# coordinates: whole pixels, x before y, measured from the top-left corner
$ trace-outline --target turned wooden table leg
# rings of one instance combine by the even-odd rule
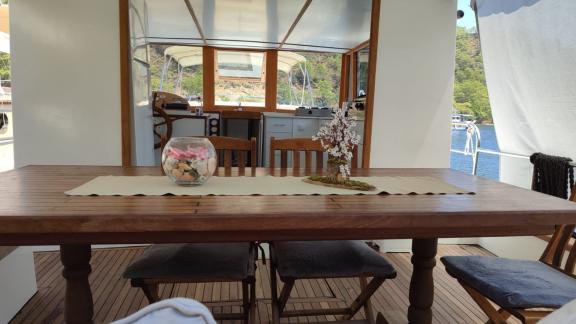
[[[88,278],[91,271],[90,261],[91,255],[91,246],[88,244],[84,245],[60,245],[60,251],[61,261],[64,267],[63,272],[63,276],[66,280],[65,309],[65,317],[66,323],[73,324],[84,324],[93,323],[93,301]]]
[[[433,269],[436,263],[435,257],[437,252],[437,239],[414,239],[412,243],[412,249],[413,255],[411,259],[413,266],[413,273],[411,278],[409,295],[410,305],[408,311],[408,322],[414,324],[428,324],[432,322],[432,312],[431,308],[433,303],[434,295]]]

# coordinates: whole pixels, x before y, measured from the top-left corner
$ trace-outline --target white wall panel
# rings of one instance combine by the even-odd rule
[[[31,247],[20,247],[0,260],[0,323],[8,323],[18,312],[25,304],[36,292],[37,288],[34,267],[34,260]]]
[[[382,0],[381,4],[372,136],[370,166],[374,168],[385,167],[449,167],[451,131],[450,126],[450,118],[452,102],[455,54],[456,0]],[[385,252],[410,252],[411,240],[387,240],[377,242]],[[443,243],[476,242],[472,240],[449,240]]]
[[[449,167],[450,145],[450,118],[452,102],[455,52],[456,0],[382,0],[381,5],[374,107],[370,167]]]
[[[12,2],[10,6],[11,26],[15,159],[16,166],[31,164],[79,164],[120,165],[121,160],[119,24],[118,2],[113,0],[98,1],[84,0],[28,0]]]

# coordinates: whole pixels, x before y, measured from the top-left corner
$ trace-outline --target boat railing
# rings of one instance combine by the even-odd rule
[[[451,152],[468,156],[472,156],[472,168],[471,175],[477,175],[479,156],[480,153],[499,156],[503,156],[515,158],[525,159],[529,159],[529,156],[520,154],[497,151],[491,149],[487,149],[481,148],[481,140],[480,131],[477,125],[473,123],[467,123],[466,125],[462,125],[467,127],[467,136],[465,148],[464,150],[451,149]],[[576,168],[576,162],[571,162],[570,165]]]

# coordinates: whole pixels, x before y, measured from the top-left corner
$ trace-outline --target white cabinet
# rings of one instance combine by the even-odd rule
[[[332,119],[328,117],[302,117],[279,113],[264,113],[263,132],[263,138],[262,159],[264,167],[269,167],[269,150],[271,137],[280,138],[310,138],[318,133],[320,128]],[[363,119],[357,122],[357,131],[361,136],[360,144],[358,149],[359,153],[359,161],[361,161],[363,144]],[[280,152],[275,152],[276,165],[279,166],[280,160]],[[288,166],[292,166],[292,157],[290,153],[288,156]],[[302,154],[301,159],[301,165],[304,166],[304,157]],[[324,163],[326,163],[327,158],[325,154]]]

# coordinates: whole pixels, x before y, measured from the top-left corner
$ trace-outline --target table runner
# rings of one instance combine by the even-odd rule
[[[189,187],[178,186],[164,176],[100,176],[78,187],[66,192],[67,195],[78,196],[86,196],[90,195],[109,196],[117,195],[124,196],[143,195],[150,196],[173,195],[225,195],[236,196],[259,195],[333,195],[378,194],[472,194],[473,192],[448,184],[439,179],[432,177],[354,177],[352,179],[366,182],[375,186],[378,190],[372,191],[363,191],[335,188],[306,183],[302,181],[303,177],[276,177],[272,176],[252,177],[211,177],[205,185]]]

